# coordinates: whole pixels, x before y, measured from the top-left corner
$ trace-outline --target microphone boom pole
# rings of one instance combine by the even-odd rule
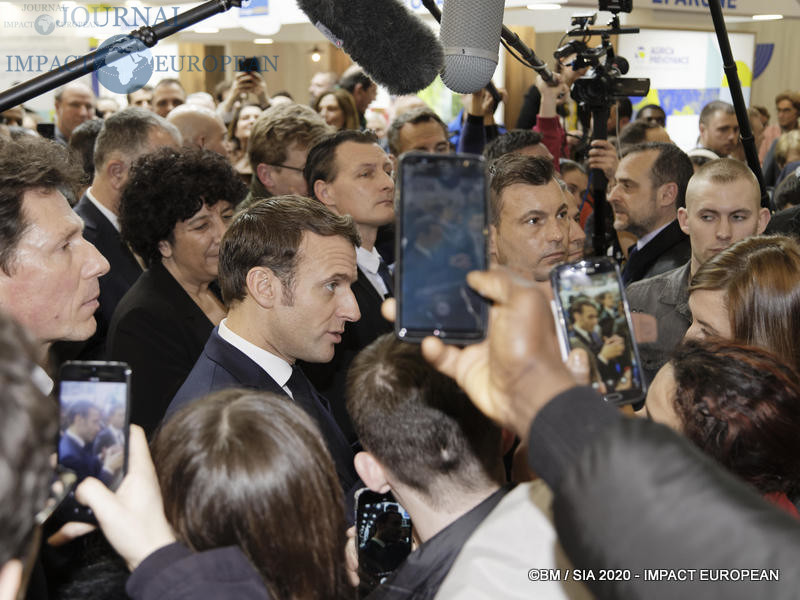
[[[0,94],[0,113],[96,70],[101,67],[123,58],[124,52],[107,53],[95,50],[54,70],[12,87]],[[241,7],[241,0],[209,0],[209,1],[162,23],[152,26],[144,26],[128,34],[128,40],[121,40],[121,49],[124,50],[126,46],[131,50],[138,49],[137,40],[149,48],[155,47],[158,41],[216,14],[224,12],[234,6]]]
[[[740,129],[743,147],[748,165],[757,178],[761,192],[761,206],[771,209],[769,198],[766,188],[750,123],[735,62],[729,42],[721,6],[719,0],[708,0],[709,6],[717,37],[723,63],[723,67],[727,80]]]

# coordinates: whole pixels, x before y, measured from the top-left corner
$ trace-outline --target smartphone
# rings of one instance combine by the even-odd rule
[[[248,57],[246,58],[240,58],[238,62],[238,71],[243,72],[259,72],[261,71],[259,62],[258,57]]]
[[[638,403],[644,399],[646,390],[636,343],[632,333],[631,317],[618,265],[612,258],[590,258],[575,263],[556,266],[551,273],[551,281],[554,295],[554,311],[562,354],[565,359],[572,349],[579,348],[586,350],[589,356],[593,385],[602,393],[606,401],[619,405]]]
[[[404,341],[419,342],[426,336],[434,335],[449,343],[458,344],[477,343],[485,338],[488,321],[488,302],[467,285],[466,276],[469,271],[487,269],[488,195],[485,163],[479,155],[411,153],[401,156],[398,173],[395,284],[397,307],[395,334]]]
[[[394,498],[391,493],[381,494],[372,491],[367,488],[362,488],[356,492],[356,539],[359,563],[359,597],[365,597],[371,591],[386,580],[400,565],[411,552],[411,520],[407,512]]]
[[[95,361],[68,361],[62,365],[59,374],[60,433],[58,447],[58,465],[75,472],[77,484],[88,476],[97,478],[113,490],[117,488],[127,471],[131,368],[126,363]],[[90,509],[79,505],[73,498],[65,503],[68,520],[94,521]]]

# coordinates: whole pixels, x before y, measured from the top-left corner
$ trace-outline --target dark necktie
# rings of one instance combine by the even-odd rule
[[[384,260],[380,259],[378,270],[378,274],[384,283],[388,291],[386,297],[393,297],[394,288],[393,279],[390,271]]]
[[[291,390],[294,401],[310,415],[316,416],[317,412],[317,404],[314,399],[315,395],[311,384],[299,366],[295,364],[292,368],[292,373],[285,386]]]
[[[631,270],[630,265],[633,258],[638,251],[637,244],[634,244],[629,247],[628,254],[628,258],[626,263],[622,271],[622,280],[624,285],[628,285],[634,277],[631,274]]]

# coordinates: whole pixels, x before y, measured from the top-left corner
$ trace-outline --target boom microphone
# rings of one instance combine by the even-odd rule
[[[440,72],[443,62],[442,47],[432,30],[396,0],[298,0],[298,5],[329,41],[349,54],[353,61],[359,64],[370,77],[387,88],[391,94],[403,95],[417,92],[428,86]]]
[[[446,87],[458,93],[473,93],[485,87],[491,79],[497,65],[504,8],[504,0],[445,0],[442,13],[440,37],[444,50],[444,69],[442,73],[442,79]]]

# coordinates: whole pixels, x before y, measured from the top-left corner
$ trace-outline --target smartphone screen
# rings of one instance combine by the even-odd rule
[[[67,362],[61,367],[59,381],[60,433],[58,448],[58,463],[76,473],[78,483],[88,476],[95,477],[112,489],[116,489],[126,472],[127,464],[130,368],[124,363],[102,362]]]
[[[556,267],[551,274],[559,336],[564,357],[574,348],[583,348],[589,356],[593,385],[602,391],[606,400],[618,404],[629,404],[638,402],[644,398],[646,390],[637,349],[632,333],[631,318],[618,267],[615,261],[605,258],[585,260]]]
[[[356,493],[356,529],[359,565],[359,596],[364,597],[374,588],[384,582],[391,573],[398,568],[411,551],[411,521],[409,515],[401,505],[395,501],[391,493],[379,494],[364,487]]]
[[[486,270],[488,225],[487,188],[484,160],[478,156],[413,153],[402,157],[399,164],[398,213],[396,284],[398,308],[395,330],[398,337],[408,341],[421,341],[425,336],[434,335],[452,343],[475,343],[485,338],[488,319],[488,303],[466,284],[466,275],[470,270]]]
[[[243,72],[260,72],[261,70],[259,62],[258,57],[249,57],[247,58],[240,58],[238,62],[238,71]]]

